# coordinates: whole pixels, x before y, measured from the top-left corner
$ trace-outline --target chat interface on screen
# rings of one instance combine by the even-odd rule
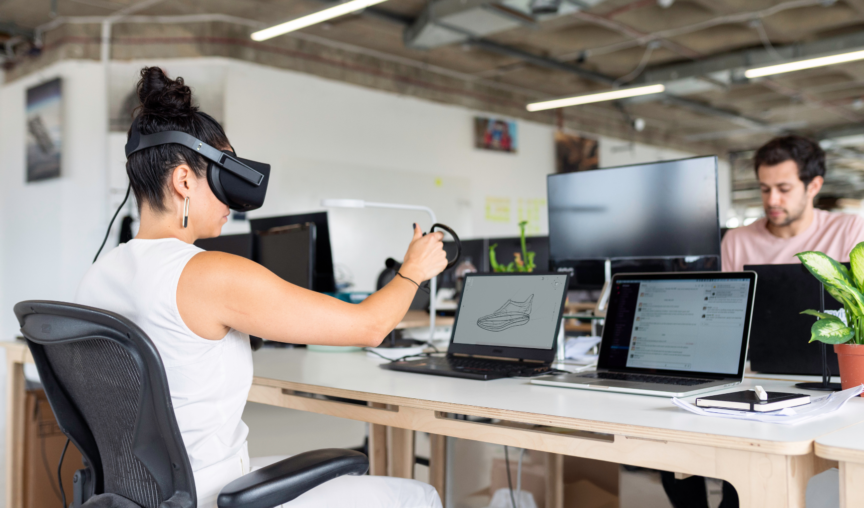
[[[611,326],[611,346],[608,354],[611,366],[731,374],[737,374],[744,335],[750,279],[655,280],[619,280],[613,289],[617,303]]]
[[[462,344],[544,349],[550,349],[554,343],[562,302],[567,286],[566,275],[512,275],[468,277],[465,284],[452,342]]]

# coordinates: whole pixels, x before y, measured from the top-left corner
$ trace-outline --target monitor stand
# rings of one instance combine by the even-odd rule
[[[598,317],[605,317],[607,311],[610,295],[611,297],[611,259],[606,259],[604,262],[604,284],[594,312],[594,315]]]
[[[804,382],[795,384],[796,388],[820,391],[841,391],[842,387],[840,383],[831,383],[831,375],[827,359],[827,345],[824,343],[820,343],[821,348],[822,366],[822,382]],[[825,291],[820,283],[819,289],[820,291],[820,311],[824,313],[825,311],[824,295]]]

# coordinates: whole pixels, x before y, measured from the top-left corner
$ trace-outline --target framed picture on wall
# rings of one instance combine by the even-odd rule
[[[517,153],[518,137],[517,125],[515,121],[495,118],[474,117],[475,137],[475,147],[481,149],[504,152]]]
[[[556,131],[555,136],[556,168],[556,173],[565,173],[583,171],[595,169],[599,168],[599,144],[597,139],[589,138],[576,135],[571,135],[560,131]]]
[[[62,127],[62,80],[58,78],[28,89],[26,93],[26,181],[31,182],[60,177],[61,171]]]

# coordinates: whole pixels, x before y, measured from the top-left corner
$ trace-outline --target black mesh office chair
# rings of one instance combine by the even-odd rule
[[[49,301],[25,301],[17,304],[14,309],[37,366],[48,400],[62,430],[82,453],[86,467],[75,474],[73,507],[197,508],[193,474],[175,418],[162,361],[154,345],[141,329],[120,315],[85,306]],[[349,450],[327,449],[300,454],[244,476],[232,482],[221,491],[217,502],[220,508],[270,508],[289,501],[320,484],[343,475],[363,475],[368,469],[368,458],[361,453]]]

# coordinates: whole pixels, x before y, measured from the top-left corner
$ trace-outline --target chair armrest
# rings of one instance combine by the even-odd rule
[[[363,475],[368,471],[369,465],[368,458],[360,452],[342,449],[323,449],[300,454],[247,474],[225,486],[219,494],[217,502],[219,508],[271,508],[290,501],[319,485],[343,475]]]

